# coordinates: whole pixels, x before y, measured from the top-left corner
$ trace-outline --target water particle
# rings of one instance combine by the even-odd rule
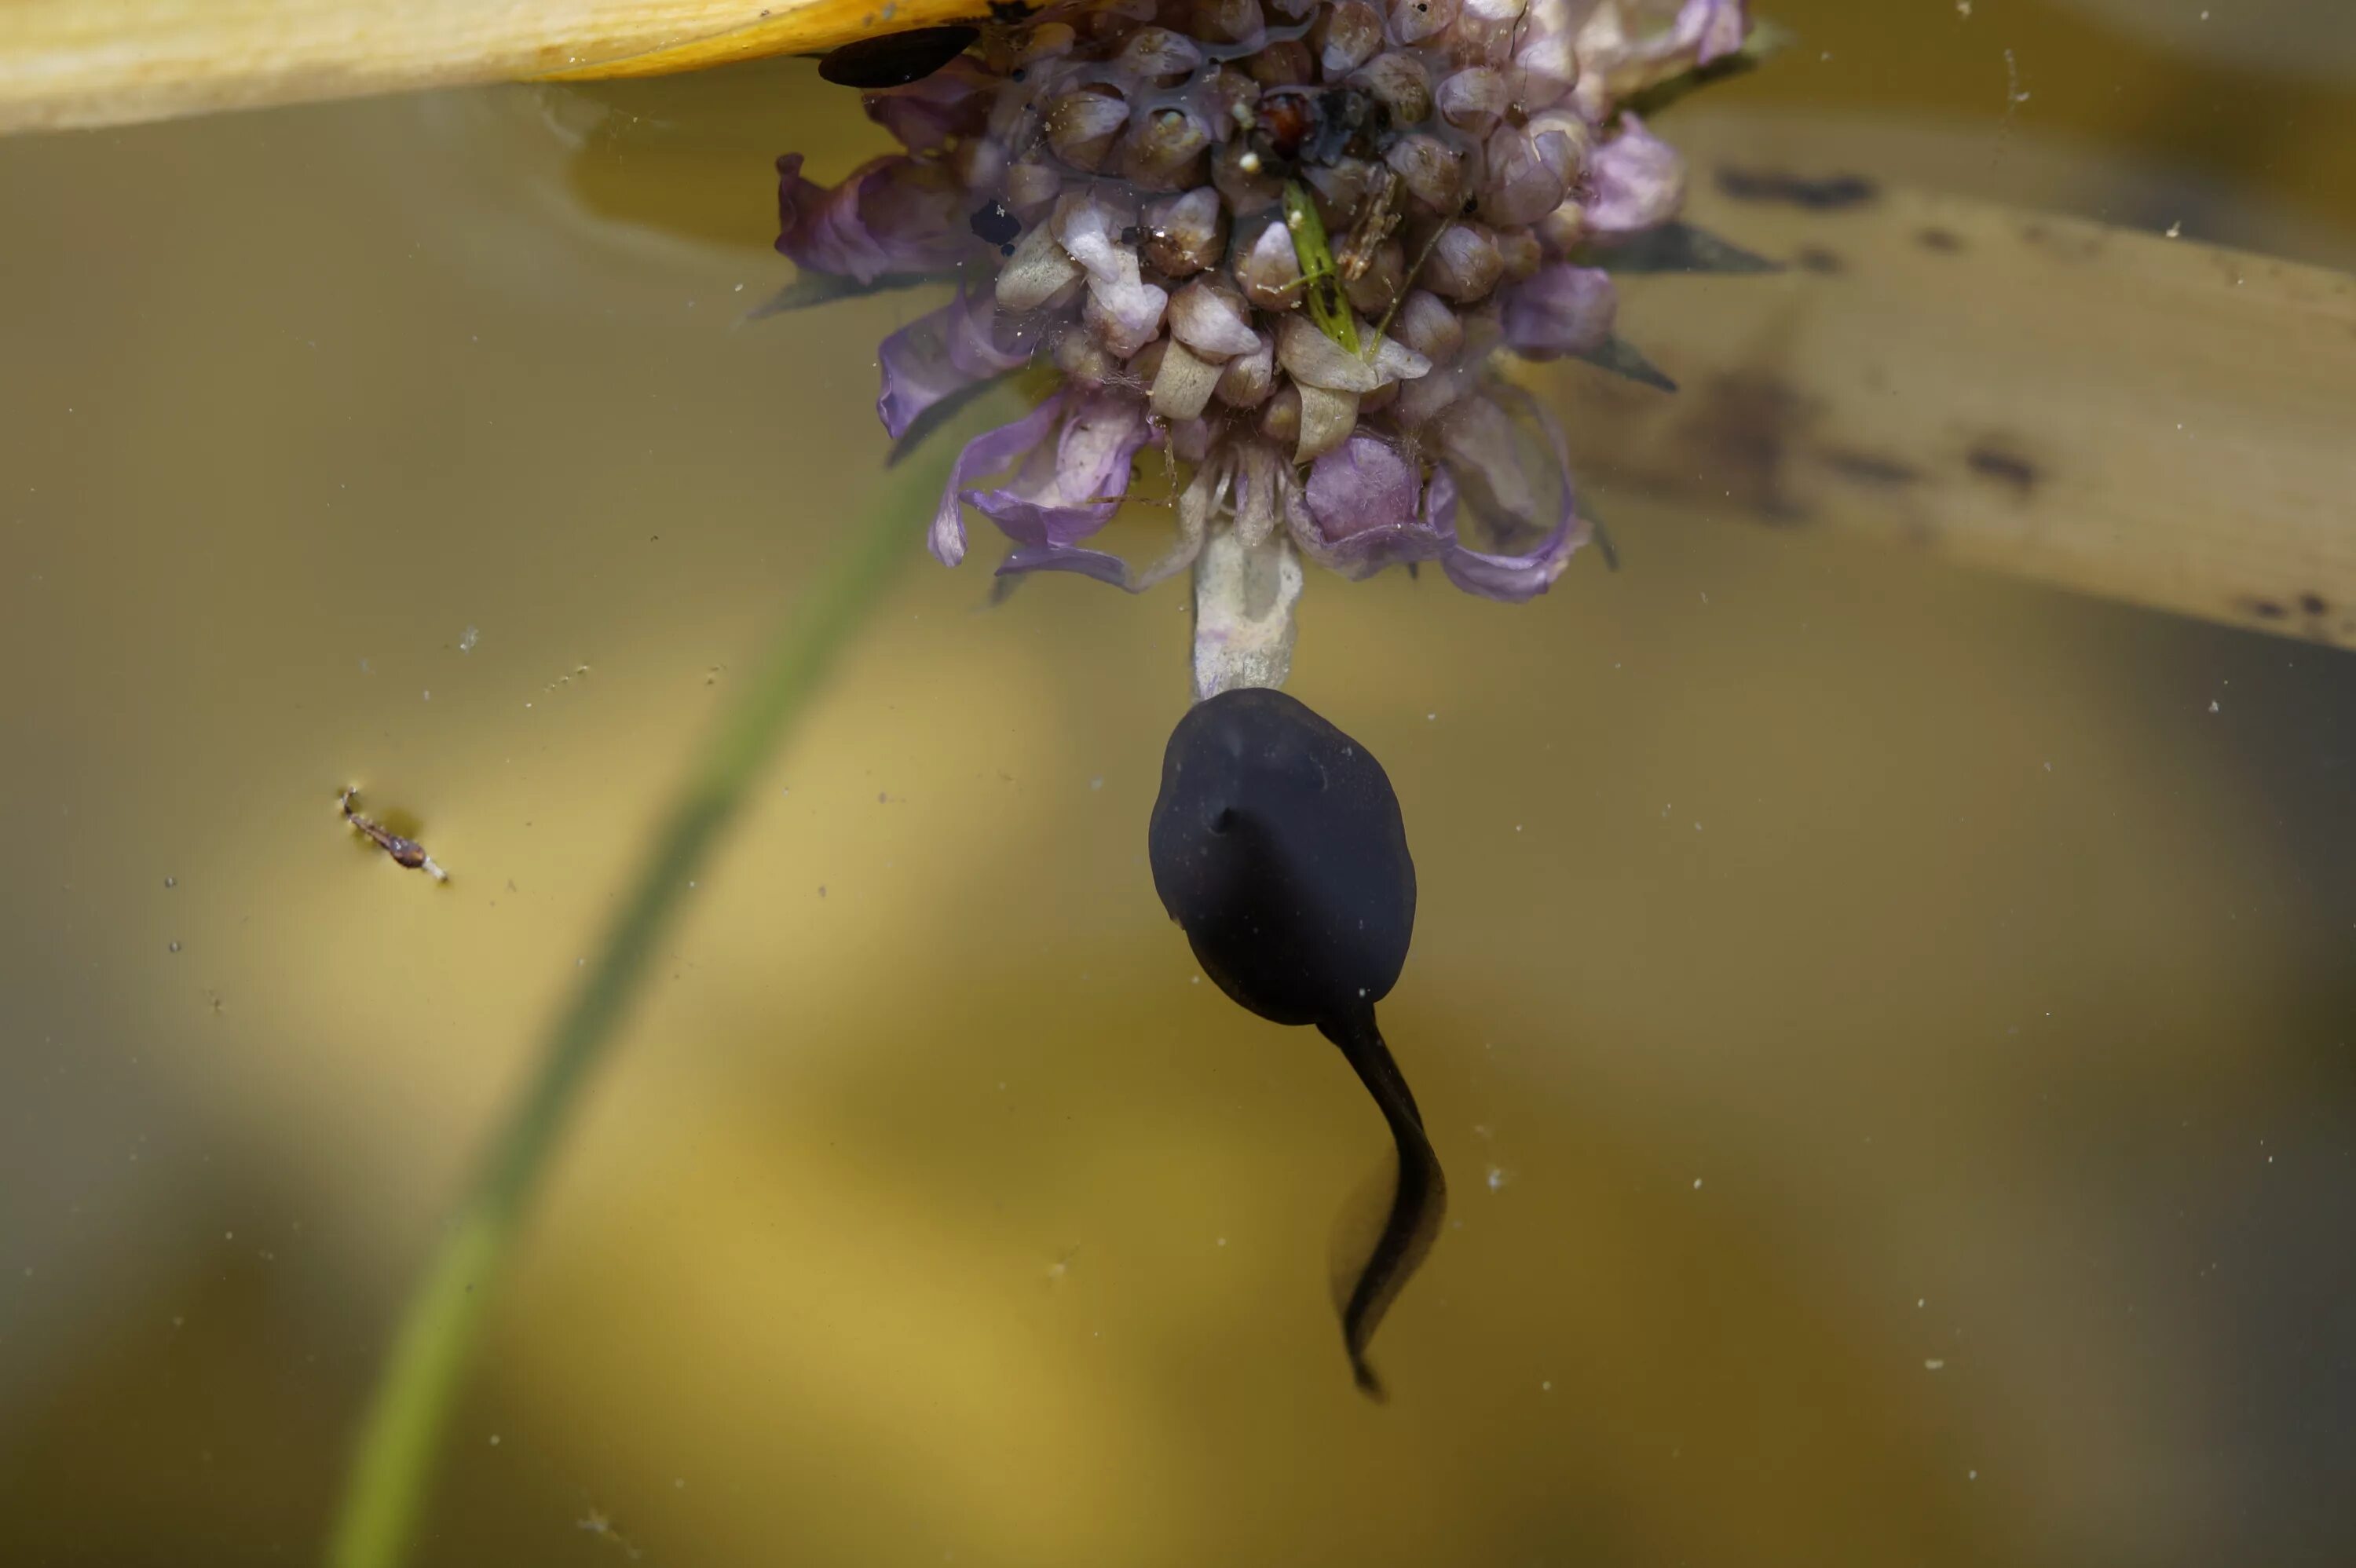
[[[1090,791],[1101,791],[1105,780],[1099,776],[1091,779],[1089,785]]]
[[[1550,1380],[1542,1381],[1540,1387],[1543,1392],[1550,1392],[1553,1386]]]
[[[423,691],[423,699],[430,701],[431,696],[430,688]]]
[[[1976,1469],[1971,1469],[1967,1471],[1967,1480],[1976,1481],[1977,1477],[1977,1473]]]
[[[2213,714],[2221,711],[2220,703],[2216,700],[2212,699],[2209,705],[2208,711]]]
[[[175,888],[177,884],[177,877],[167,875],[164,880],[164,886],[167,889]]]
[[[469,624],[465,630],[458,641],[457,647],[462,654],[470,652],[477,645],[479,636],[478,627]]]
[[[1427,713],[1427,721],[1436,721],[1437,716],[1436,711]]]
[[[2182,229],[2182,222],[2180,219],[2172,222],[2164,232],[2164,237],[2172,240],[2180,238]]]
[[[500,1436],[497,1434],[491,1434],[488,1438],[489,1446],[498,1446],[500,1442]]]
[[[1699,1178],[1696,1178],[1692,1184],[1693,1189],[1698,1190],[1703,1185],[1703,1179]]]
[[[1487,1168],[1484,1183],[1492,1193],[1500,1190],[1509,1180],[1508,1175],[1501,1167],[1492,1165]]]
[[[1220,1236],[1215,1239],[1215,1245],[1220,1248],[1226,1248],[1228,1244],[1228,1239],[1224,1236]]]
[[[1924,1360],[1923,1365],[1926,1371],[1934,1372],[1943,1370],[1945,1364],[1943,1359],[1933,1358]]]
[[[168,943],[168,951],[176,954],[181,951],[182,944],[176,940]]]

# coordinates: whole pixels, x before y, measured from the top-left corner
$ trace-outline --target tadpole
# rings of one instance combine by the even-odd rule
[[[1385,771],[1368,751],[1302,703],[1276,690],[1241,688],[1211,697],[1191,709],[1172,732],[1148,838],[1154,887],[1207,975],[1237,1004],[1280,1025],[1313,1025],[1339,1048],[1383,1114],[1397,1146],[1398,1174],[1386,1222],[1341,1307],[1344,1344],[1359,1388],[1379,1401],[1385,1392],[1365,1353],[1381,1318],[1430,1247],[1445,1210],[1445,1182],[1413,1097],[1377,1027],[1375,1010],[1401,973],[1411,938],[1417,888],[1399,805]]]

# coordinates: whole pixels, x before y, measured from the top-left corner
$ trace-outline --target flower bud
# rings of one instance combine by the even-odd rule
[[[1258,0],[1194,0],[1191,15],[1191,30],[1196,37],[1215,43],[1246,43],[1262,34],[1265,24]]]
[[[1464,343],[1464,327],[1456,312],[1430,292],[1419,288],[1409,293],[1400,305],[1391,327],[1391,335],[1427,357],[1435,365],[1444,365],[1452,360]]]
[[[1569,144],[1561,135],[1551,133],[1536,140],[1523,128],[1505,124],[1494,133],[1486,144],[1486,167],[1478,202],[1481,218],[1499,229],[1525,227],[1561,206],[1569,189],[1567,170],[1570,161]]]
[[[1301,303],[1302,276],[1290,232],[1281,221],[1267,224],[1233,267],[1236,277],[1252,305],[1272,312],[1290,310]]]
[[[1216,150],[1211,158],[1210,181],[1230,211],[1241,217],[1262,212],[1277,205],[1282,197],[1282,180],[1246,142],[1239,137]]]
[[[1217,263],[1225,252],[1228,231],[1227,219],[1216,190],[1205,186],[1178,196],[1160,198],[1145,205],[1141,223],[1143,260],[1172,279],[1186,278]]]
[[[1205,174],[1204,156],[1211,142],[1205,124],[1194,113],[1175,107],[1153,111],[1141,122],[1132,123],[1120,145],[1118,163],[1122,176],[1135,185],[1148,190],[1182,190],[1199,183]]]
[[[1258,426],[1262,434],[1283,446],[1291,447],[1298,440],[1301,428],[1301,400],[1299,388],[1288,381],[1279,386],[1263,409]]]
[[[1306,84],[1316,81],[1316,59],[1305,41],[1299,38],[1289,38],[1271,43],[1244,62],[1246,72],[1256,81],[1267,86]]]
[[[1324,80],[1337,83],[1375,55],[1384,42],[1384,24],[1380,13],[1362,0],[1346,0],[1321,13],[1310,37],[1317,47]]]
[[[1503,276],[1504,264],[1491,231],[1483,225],[1466,220],[1450,225],[1434,242],[1419,280],[1434,293],[1460,304],[1472,304],[1489,295]]]
[[[1398,174],[1407,191],[1430,212],[1445,216],[1456,216],[1462,205],[1463,156],[1435,136],[1419,133],[1398,137],[1385,155],[1387,165]]]
[[[1128,121],[1128,107],[1122,99],[1108,89],[1090,86],[1060,95],[1048,103],[1042,122],[1044,137],[1058,158],[1074,167],[1092,173],[1101,167],[1115,138]]]
[[[1384,107],[1395,127],[1417,124],[1430,116],[1433,104],[1429,71],[1415,56],[1401,50],[1378,55],[1353,73],[1349,80]],[[1415,0],[1401,0],[1404,5],[1412,5]],[[1429,0],[1436,5],[1440,0]]]
[[[1249,352],[1236,356],[1226,363],[1216,390],[1216,397],[1223,402],[1237,409],[1256,407],[1270,396],[1275,388],[1273,343],[1266,334],[1256,334],[1256,347]]]
[[[1402,45],[1411,45],[1441,32],[1454,21],[1457,14],[1457,0],[1394,0],[1390,15],[1392,36]]]
[[[1355,279],[1344,278],[1344,290],[1352,305],[1369,319],[1378,320],[1396,302],[1404,280],[1406,260],[1403,245],[1393,238],[1376,245],[1363,272]]]
[[[1115,64],[1142,80],[1166,86],[1175,85],[1201,65],[1204,56],[1195,41],[1163,27],[1147,27],[1131,35],[1115,58]]]
[[[1436,105],[1443,121],[1472,135],[1484,137],[1503,119],[1510,104],[1510,93],[1505,78],[1495,70],[1483,67],[1475,67],[1455,72],[1440,80],[1435,93]]]

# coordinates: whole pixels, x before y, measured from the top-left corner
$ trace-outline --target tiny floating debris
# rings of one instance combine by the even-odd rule
[[[359,786],[347,784],[338,797],[342,814],[350,826],[383,850],[398,864],[405,868],[424,870],[438,881],[447,881],[448,875],[418,842],[391,831],[378,822],[353,808]]]

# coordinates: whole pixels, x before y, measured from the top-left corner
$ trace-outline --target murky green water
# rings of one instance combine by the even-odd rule
[[[441,1563],[2338,1563],[2356,1552],[2356,665],[2346,655],[2102,604],[1836,539],[1755,528],[1609,495],[1625,571],[1582,558],[1555,594],[1518,612],[1403,578],[1312,581],[1293,689],[1371,745],[1399,786],[1424,887],[1415,954],[1385,1019],[1455,1184],[1451,1227],[1382,1334],[1389,1408],[1352,1391],[1325,1294],[1326,1233],[1384,1147],[1380,1125],[1329,1047],[1247,1019],[1198,979],[1142,861],[1162,744],[1185,698],[1183,588],[1133,600],[1074,578],[1037,581],[993,611],[982,571],[916,560],[708,880],[561,1166],[459,1418],[423,1560]],[[794,63],[586,92],[510,89],[0,144],[0,734],[10,865],[0,919],[0,1562],[189,1564],[311,1559],[381,1338],[477,1146],[590,951],[683,752],[874,483],[873,342],[920,304],[894,295],[740,327],[776,284],[768,159],[792,146],[839,167],[873,133]],[[2345,266],[2356,259],[2356,123],[2349,25],[2331,3],[1890,5],[1782,6],[1807,47],[1708,112],[1815,118],[1930,187],[2146,225],[2190,213],[2206,238]],[[356,780],[452,870],[440,888],[355,845],[334,802]]]

